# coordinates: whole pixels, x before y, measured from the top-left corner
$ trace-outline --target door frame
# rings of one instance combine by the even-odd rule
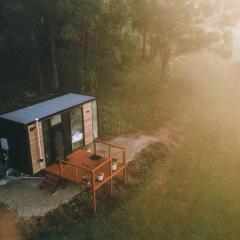
[[[64,158],[64,135],[62,122],[60,123],[59,123],[53,126],[51,126],[51,130],[50,130],[52,135],[53,155],[54,162],[55,162],[59,161],[57,159],[58,155],[57,157],[56,146],[56,142],[55,135],[56,131],[59,131],[61,133],[62,141],[62,146],[59,147],[62,148],[63,154],[63,158]]]

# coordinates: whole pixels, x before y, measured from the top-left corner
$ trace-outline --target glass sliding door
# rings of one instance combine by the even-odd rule
[[[50,120],[48,119],[42,121],[43,137],[44,143],[44,147],[46,162],[46,166],[50,166],[49,165],[54,163],[53,148],[53,144],[51,138],[51,127]]]
[[[93,132],[93,137],[94,139],[98,138],[98,126],[97,111],[97,106],[96,101],[93,101],[92,104],[92,116]]]
[[[59,160],[63,160],[65,158],[64,149],[65,149],[63,135],[63,128],[62,123],[61,116],[62,115],[58,114],[53,116],[48,119],[42,121],[43,131],[44,141],[44,145],[46,160],[46,164],[47,166],[52,164]]]
[[[72,144],[72,149],[73,151],[81,147],[83,147],[83,126],[83,120],[82,111],[82,107],[78,107],[70,111],[71,132]]]

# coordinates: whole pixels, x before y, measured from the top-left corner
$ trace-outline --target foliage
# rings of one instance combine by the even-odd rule
[[[1,73],[1,80],[12,83],[25,81],[30,88],[44,92],[58,91],[62,89],[94,94],[96,93],[103,79],[107,77],[110,71],[127,69],[132,63],[136,63],[136,58],[139,54],[140,38],[143,38],[142,59],[148,58],[152,60],[159,56],[161,60],[162,77],[166,71],[168,63],[171,59],[189,49],[182,46],[187,38],[190,42],[194,37],[193,26],[201,14],[201,7],[188,0],[80,0],[13,0],[0,2],[0,50],[1,58],[0,63],[3,67]]]
[[[197,35],[195,29],[203,15],[205,19],[214,15],[214,11],[210,11],[207,15],[203,13],[206,8],[213,9],[212,3],[204,2],[206,1],[170,0],[161,0],[157,1],[151,0],[132,0],[133,18],[133,26],[143,35],[142,59],[144,60],[147,54],[147,42],[149,45],[149,51],[148,58],[153,61],[157,56],[160,57],[161,63],[161,80],[166,76],[168,69],[168,65],[171,60],[176,57],[191,50],[201,47],[200,45],[195,45]],[[205,8],[202,7],[203,3]]]
[[[12,0],[14,1],[0,2],[0,9],[1,30],[0,41],[2,62],[5,67],[2,73],[2,79],[16,81],[26,79],[30,82],[34,80],[32,83],[35,88],[41,90],[48,89],[57,90],[61,87],[78,89],[84,91],[95,91],[98,85],[98,81],[102,69],[116,67],[128,63],[130,51],[133,46],[129,43],[132,39],[128,29],[122,29],[128,20],[128,11],[125,1],[110,1],[92,0],[88,1],[68,0],[51,1],[39,0],[28,1],[20,0]]]

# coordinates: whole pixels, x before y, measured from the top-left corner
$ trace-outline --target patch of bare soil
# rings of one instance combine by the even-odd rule
[[[20,229],[19,226],[18,218],[16,213],[8,210],[3,207],[0,207],[0,239],[3,240],[21,240],[22,238],[22,234]]]
[[[132,161],[137,153],[141,152],[141,150],[145,148],[151,144],[159,142],[170,150],[175,149],[184,141],[184,137],[182,128],[181,127],[176,125],[169,122],[167,123],[166,123],[161,127],[147,134],[131,134],[118,137],[115,138],[110,141],[112,142],[119,145],[126,146],[127,153],[127,157],[129,162]]]

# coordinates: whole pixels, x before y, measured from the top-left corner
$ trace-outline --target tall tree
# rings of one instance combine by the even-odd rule
[[[148,35],[149,33],[152,29],[154,21],[154,17],[153,13],[155,8],[158,3],[156,0],[133,0],[131,1],[132,15],[132,20],[133,28],[138,30],[137,31],[142,35],[142,59],[145,60],[146,55],[147,41]]]

